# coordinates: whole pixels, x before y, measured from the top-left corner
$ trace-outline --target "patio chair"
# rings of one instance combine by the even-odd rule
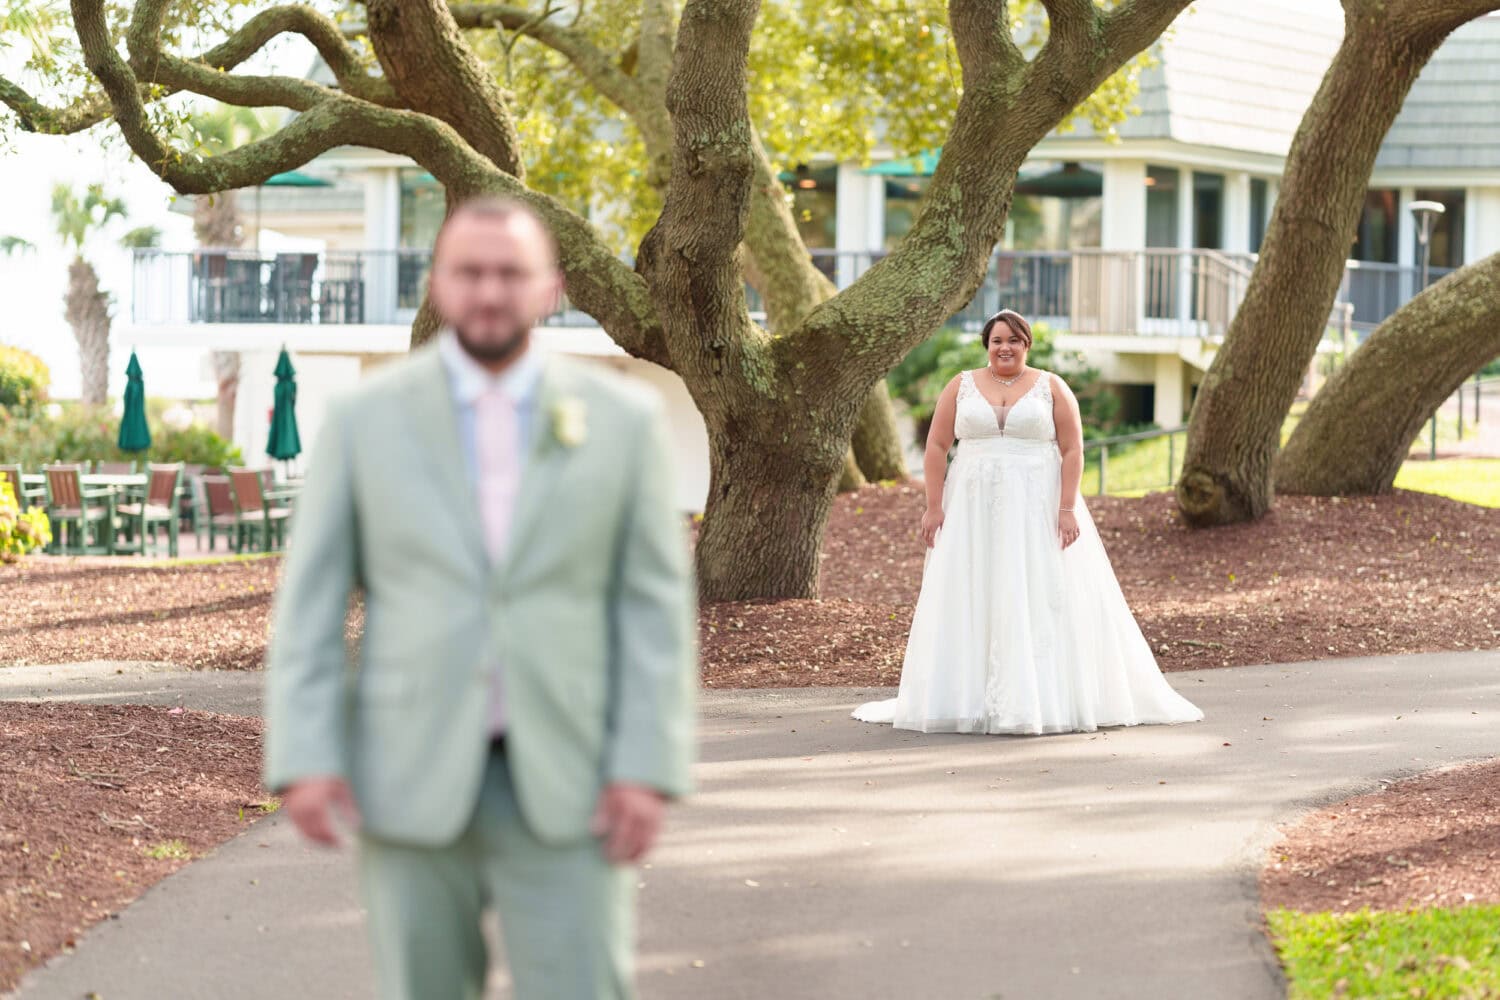
[[[24,486],[22,466],[18,465],[0,465],[0,478],[10,482],[18,504],[23,511],[30,506],[45,506],[46,491],[45,486]]]
[[[113,549],[115,506],[115,491],[109,488],[84,488],[82,481],[82,465],[50,465],[44,467],[47,495],[46,512],[53,525],[54,540],[49,552],[73,554],[110,554]],[[94,536],[93,545],[89,543],[90,528]],[[67,544],[62,541],[66,530]]]
[[[179,518],[181,523],[185,523],[190,531],[197,535],[198,531],[196,519],[199,508],[197,501],[198,494],[193,483],[207,471],[206,466],[199,464],[185,464],[183,468],[183,483],[179,491]]]
[[[178,554],[178,540],[180,525],[179,497],[184,467],[180,464],[152,464],[148,465],[149,477],[144,496],[129,497],[126,503],[117,505],[117,512],[121,517],[129,542],[123,546],[116,538],[115,551],[139,551],[145,553],[148,533],[152,546],[156,545],[156,529],[163,526],[168,530],[168,556],[175,558]]]
[[[230,468],[230,477],[233,498],[238,519],[236,551],[241,551],[247,534],[253,540],[258,537],[261,551],[270,551],[273,546],[273,534],[277,546],[283,545],[285,540],[285,526],[292,513],[289,508],[268,506],[264,479],[260,471],[241,468]]]
[[[223,475],[204,475],[196,480],[200,502],[195,520],[195,529],[199,534],[201,548],[203,534],[207,535],[207,548],[211,551],[215,549],[217,536],[222,532],[228,544],[239,551],[240,520],[234,504],[230,478]]]
[[[137,463],[133,461],[127,462],[97,461],[93,463],[93,472],[97,474],[114,475],[134,475],[137,471]]]

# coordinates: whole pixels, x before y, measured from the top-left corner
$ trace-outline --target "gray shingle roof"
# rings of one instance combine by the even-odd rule
[[[1417,79],[1379,154],[1376,168],[1500,169],[1500,18],[1492,15],[1471,22],[1454,32],[1444,43]]]

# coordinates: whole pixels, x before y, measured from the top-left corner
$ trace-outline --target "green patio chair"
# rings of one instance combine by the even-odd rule
[[[242,551],[246,538],[259,541],[261,551],[271,551],[273,546],[284,546],[285,526],[292,513],[289,508],[268,506],[263,474],[255,470],[233,467],[229,471],[235,509],[239,519],[236,551]]]
[[[69,554],[111,554],[113,550],[115,507],[115,491],[109,488],[84,488],[82,481],[82,465],[50,465],[44,467],[47,495],[46,512],[52,523],[54,540],[49,552]],[[91,531],[93,535],[92,545],[89,538]]]
[[[198,534],[200,546],[205,535],[207,539],[207,548],[211,551],[215,549],[216,538],[222,533],[228,545],[239,551],[240,519],[233,502],[231,482],[228,476],[218,475],[203,475],[196,480],[197,488],[202,501],[195,519],[195,530]]]
[[[46,502],[46,489],[44,485],[36,486],[24,486],[23,469],[20,464],[14,465],[0,465],[0,477],[10,482],[19,506],[24,510],[31,506],[44,507]]]
[[[157,529],[164,527],[168,532],[167,545],[169,556],[175,558],[178,554],[178,542],[180,523],[178,499],[183,477],[183,464],[148,464],[148,480],[144,495],[131,496],[116,508],[127,538],[123,545],[117,537],[115,544],[115,551],[137,551],[145,553],[149,535],[151,545],[160,549],[156,540]]]

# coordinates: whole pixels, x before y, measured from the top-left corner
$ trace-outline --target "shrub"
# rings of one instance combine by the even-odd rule
[[[44,362],[36,355],[16,347],[0,344],[0,408],[23,414],[30,414],[46,401],[50,384],[50,371]]]
[[[207,427],[195,424],[180,430],[164,424],[158,419],[150,420],[153,445],[146,453],[123,453],[116,447],[119,419],[109,407],[91,407],[74,404],[63,407],[59,415],[53,417],[41,412],[29,417],[0,412],[0,462],[19,463],[31,469],[49,462],[120,461],[181,462],[216,467],[241,463],[240,450]]]
[[[0,563],[12,563],[32,550],[49,544],[52,539],[50,521],[44,512],[36,506],[22,512],[9,479],[0,481]]]

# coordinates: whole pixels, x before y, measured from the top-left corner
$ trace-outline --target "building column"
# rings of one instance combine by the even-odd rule
[[[397,168],[371,168],[365,175],[364,221],[365,249],[370,252],[363,262],[363,272],[365,276],[365,322],[370,323],[394,323],[398,297],[398,261],[396,252],[400,242],[400,192]]]
[[[879,175],[866,174],[856,163],[842,163],[838,166],[836,196],[836,250],[838,254],[835,281],[840,289],[847,287],[872,264],[871,253],[883,251],[884,243],[884,178]]]
[[[1175,428],[1181,424],[1186,410],[1187,387],[1184,375],[1184,364],[1175,353],[1155,355],[1153,422],[1163,429]]]
[[[1247,172],[1233,172],[1226,175],[1224,210],[1224,251],[1235,254],[1246,254],[1250,252],[1251,216],[1251,178]]]
[[[1466,190],[1465,201],[1465,219],[1464,260],[1466,264],[1474,263],[1500,251],[1500,186],[1494,187],[1471,187]]]
[[[1105,160],[1103,167],[1103,214],[1101,222],[1101,247],[1107,250],[1138,250],[1145,246],[1146,228],[1146,162],[1139,160]]]
[[[1178,287],[1176,316],[1179,335],[1191,335],[1196,331],[1191,327],[1193,292],[1193,237],[1195,225],[1193,171],[1183,166],[1180,170],[1180,184],[1178,194],[1178,231],[1177,246],[1180,252],[1178,264]]]
[[[1402,268],[1398,283],[1398,301],[1403,304],[1416,293],[1416,277],[1420,264],[1416,244],[1416,223],[1408,207],[1416,199],[1414,187],[1401,187],[1398,193],[1397,213],[1398,217],[1398,265]]]

